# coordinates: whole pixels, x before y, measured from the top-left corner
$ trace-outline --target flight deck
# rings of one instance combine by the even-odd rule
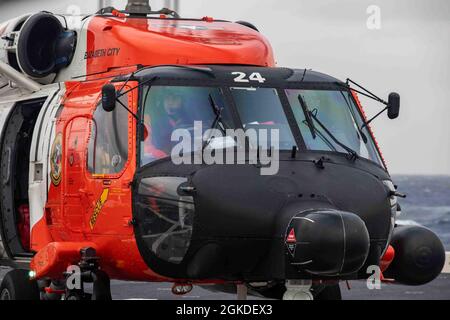
[[[432,282],[422,286],[409,286],[393,284],[382,284],[380,290],[369,290],[364,281],[353,281],[349,282],[350,290],[347,286],[345,282],[340,283],[343,300],[450,300],[450,253],[447,253],[447,258],[446,265],[441,275]],[[214,293],[199,287],[195,287],[191,293],[183,296],[176,296],[171,293],[171,283],[153,283],[112,281],[111,286],[112,298],[115,300],[215,300],[236,300],[236,295],[221,293]],[[8,269],[0,267],[0,282]],[[249,296],[249,300],[259,299],[260,298]]]

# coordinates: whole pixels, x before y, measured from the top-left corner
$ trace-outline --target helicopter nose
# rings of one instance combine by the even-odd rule
[[[155,168],[150,172],[143,171],[135,190],[135,228],[137,243],[143,257],[152,270],[162,275],[182,279],[220,279],[256,282],[272,279],[308,279],[316,276],[328,276],[334,278],[347,278],[364,276],[365,265],[378,265],[381,252],[386,245],[391,219],[391,208],[386,188],[381,180],[362,171],[330,164],[325,171],[313,172],[306,162],[280,164],[280,173],[272,177],[260,176],[258,168],[250,165],[234,166],[210,166],[197,169],[187,177],[164,177],[165,167],[161,163],[161,176],[155,176]]]
[[[276,277],[294,279],[316,275],[333,277],[350,276],[363,271],[365,264],[376,264],[371,256],[374,247],[372,238],[384,235],[373,226],[384,227],[384,222],[368,225],[375,214],[379,218],[389,209],[386,193],[381,182],[375,179],[366,180],[376,192],[370,193],[353,185],[347,189],[352,191],[341,195],[339,186],[330,190],[324,190],[330,183],[319,186],[315,180],[305,178],[301,183],[284,174],[269,178],[259,177],[249,167],[227,168],[219,167],[197,172],[192,181],[196,188],[195,198],[196,216],[191,247],[193,255],[189,263],[190,277],[200,278],[214,270],[217,276],[227,275],[231,277],[235,275],[239,278],[258,276],[263,279]],[[362,173],[353,171],[348,173],[359,179]],[[239,181],[238,185],[233,186],[229,181]],[[340,199],[337,204],[331,199]],[[218,180],[212,180],[210,176],[215,176]]]
[[[361,269],[365,262],[368,256],[370,247],[370,240],[368,231],[363,220],[353,213],[329,209],[305,212],[295,215],[291,220],[286,230],[285,239],[285,249],[289,258],[289,263],[295,268],[313,274],[330,276],[351,274]]]
[[[330,209],[312,209],[299,211],[281,210],[279,219],[280,227],[267,234],[266,240],[245,236],[223,239],[208,237],[208,241],[203,244],[189,262],[187,270],[190,277],[195,278],[200,278],[208,276],[221,276],[232,273],[239,274],[248,272],[252,270],[258,270],[267,277],[271,275],[278,274],[275,269],[280,268],[281,274],[290,273],[293,279],[302,275],[331,277],[350,275],[356,273],[364,266],[370,251],[370,240],[369,233],[363,220],[354,213],[328,208]],[[260,249],[267,250],[261,254]],[[289,220],[286,227],[286,216]],[[281,232],[281,224],[285,224]],[[251,224],[246,226],[251,229]]]

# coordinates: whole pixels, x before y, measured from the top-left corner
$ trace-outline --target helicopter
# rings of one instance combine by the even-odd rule
[[[397,226],[396,219],[401,212],[398,197],[404,197],[393,182],[369,123],[385,112],[391,120],[400,117],[400,95],[391,92],[387,102],[349,78],[346,82],[313,70],[278,67],[270,43],[251,22],[233,22],[204,17],[199,19],[183,18],[169,8],[153,12],[147,1],[130,0],[124,12],[110,7],[83,18],[80,26],[72,26],[66,16],[45,12],[23,15],[0,25],[0,151],[0,265],[11,267],[0,287],[0,300],[111,300],[111,280],[173,283],[173,294],[187,294],[195,284],[211,290],[287,300],[340,299],[339,282],[371,277],[369,270],[378,270],[377,280],[420,286],[435,279],[444,267],[445,250],[436,234],[421,226]],[[385,107],[373,118],[368,120],[358,96],[362,95],[377,101]],[[93,293],[86,292],[85,283],[93,283]]]

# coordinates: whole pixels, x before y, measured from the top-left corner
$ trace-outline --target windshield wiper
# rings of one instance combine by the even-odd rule
[[[315,129],[317,136],[320,137],[323,142],[332,150],[338,152],[337,148],[334,145],[322,132],[316,129]],[[306,120],[304,122],[306,125]]]
[[[310,112],[305,102],[301,96],[301,94],[299,94],[298,97],[298,99],[303,110],[305,117],[306,122],[311,132],[313,139],[316,139],[316,129],[312,120]]]
[[[329,141],[317,129],[314,124],[313,119],[314,119],[333,141],[345,150],[346,150],[351,157],[351,159],[358,159],[359,155],[355,151],[338,140],[326,127],[317,117],[314,113],[310,111],[306,103],[303,99],[299,93],[298,99],[305,115],[305,120],[309,128],[314,139],[316,138],[316,132],[320,134],[321,139],[325,141],[329,145]],[[338,151],[333,146],[333,150]]]
[[[301,95],[300,96],[299,94],[298,99],[303,110],[305,117],[305,121],[304,119],[303,123],[308,126],[311,132],[313,139],[317,139],[316,138],[318,135],[324,143],[331,149],[335,151],[337,151],[336,147],[327,139],[323,133],[318,130],[317,129],[314,124],[313,120],[311,116],[311,112],[303,99]]]
[[[309,111],[311,116],[327,134],[329,136],[330,136],[333,141],[345,150],[346,150],[351,157],[350,159],[353,160],[355,160],[359,158],[359,156],[356,151],[355,151],[338,140],[326,127],[318,118],[313,112]]]
[[[226,136],[226,129],[225,131],[226,126],[222,120],[222,112],[223,108],[220,108],[216,103],[212,95],[213,94],[209,94],[208,100],[209,98],[210,105],[213,111],[216,116],[210,128],[211,129],[216,129],[219,124],[220,131],[221,130]],[[204,143],[202,149],[203,152],[209,144],[212,140],[212,139],[211,135]]]

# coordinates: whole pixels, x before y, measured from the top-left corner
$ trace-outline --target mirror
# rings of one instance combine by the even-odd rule
[[[397,93],[392,93],[389,95],[387,108],[388,112],[388,115],[389,119],[394,119],[398,118],[400,110],[400,95]]]
[[[115,109],[116,105],[116,90],[114,85],[110,84],[107,84],[103,86],[102,91],[102,105],[103,109],[107,112],[111,112]]]

